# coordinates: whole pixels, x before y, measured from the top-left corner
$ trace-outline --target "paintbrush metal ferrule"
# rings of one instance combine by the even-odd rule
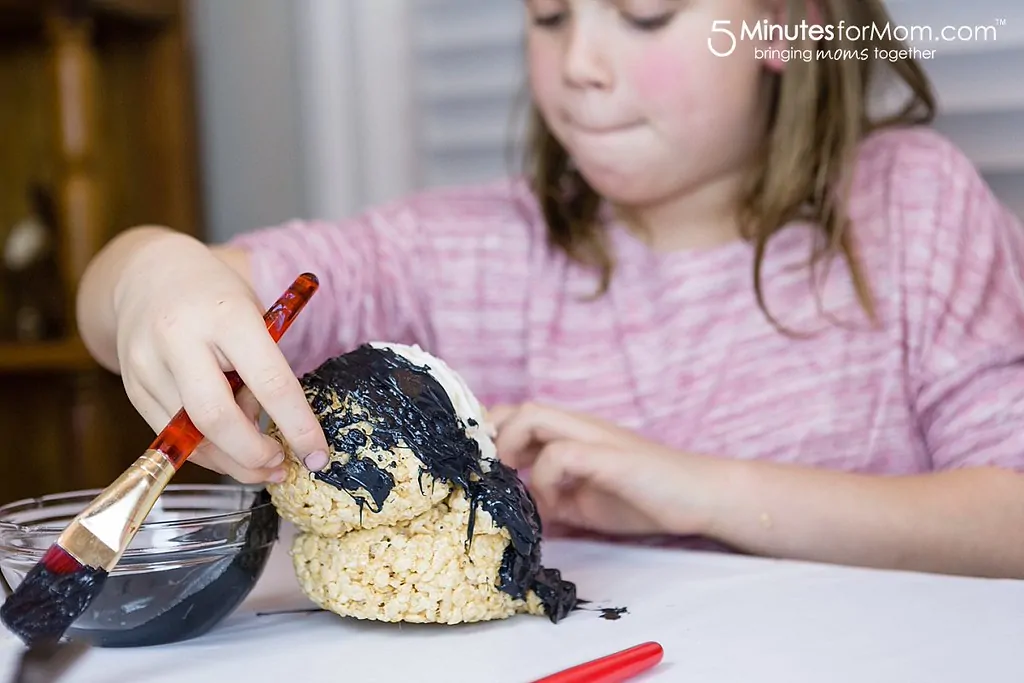
[[[172,462],[159,450],[149,449],[83,510],[79,513],[58,539],[57,544],[84,565],[109,571],[116,565],[176,471]]]

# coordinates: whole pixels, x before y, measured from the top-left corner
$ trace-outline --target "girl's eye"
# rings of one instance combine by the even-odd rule
[[[567,12],[558,12],[544,15],[535,15],[532,19],[532,23],[536,26],[543,28],[556,28],[562,24],[567,17]]]
[[[524,0],[532,24],[538,27],[551,29],[559,27],[568,19],[569,9],[567,0]]]
[[[676,12],[665,12],[667,13],[648,17],[641,17],[624,14],[623,17],[630,26],[638,30],[652,32],[660,29],[668,25],[676,15]]]
[[[668,25],[678,13],[687,3],[680,0],[618,0],[616,4],[623,19],[630,27],[642,31],[655,31]]]

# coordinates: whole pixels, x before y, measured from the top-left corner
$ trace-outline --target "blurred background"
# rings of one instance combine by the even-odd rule
[[[90,257],[119,230],[141,223],[160,223],[217,243],[241,231],[298,217],[339,218],[419,188],[484,180],[515,171],[524,116],[521,0],[0,0],[0,363],[0,502],[70,489],[105,486],[146,447],[154,434],[129,405],[119,379],[99,369],[76,340],[73,324],[74,285]],[[937,88],[942,112],[936,125],[966,151],[1008,206],[1024,216],[1024,21],[1021,0],[887,0],[896,24],[923,26],[995,26],[997,40],[940,44],[934,59],[923,62]],[[212,480],[212,475],[188,465],[180,477],[189,481]]]

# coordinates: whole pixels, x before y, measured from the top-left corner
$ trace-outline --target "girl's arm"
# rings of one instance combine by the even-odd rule
[[[601,533],[636,535],[704,536],[752,554],[812,561],[883,568],[985,576],[1024,578],[1024,475],[1005,467],[982,466],[909,476],[879,476],[818,469],[805,466],[679,452],[596,418],[542,404],[492,407],[488,415],[498,428],[497,447],[502,459],[515,468],[529,468],[530,487],[546,525],[557,523]]]
[[[257,401],[275,421],[295,452],[315,463],[326,451],[326,440],[285,357],[266,333],[261,311],[248,278],[248,259],[237,250],[211,249],[192,237],[163,228],[141,227],[124,232],[106,245],[89,265],[80,284],[77,300],[79,331],[85,345],[103,366],[121,375],[127,395],[138,412],[156,432],[183,406],[206,439],[191,460],[244,482],[267,482],[281,476],[279,468],[283,460],[279,443],[257,430],[254,421]],[[237,371],[247,387],[243,397],[235,399],[222,372],[229,367]]]
[[[373,337],[397,341],[422,341],[428,322],[422,301],[433,263],[422,239],[416,207],[403,202],[338,223],[298,221],[241,236],[225,246],[212,248],[191,237],[158,226],[130,229],[107,244],[90,264],[81,281],[77,301],[79,328],[83,341],[100,363],[121,375],[129,399],[154,430],[160,430],[182,405],[213,447],[201,447],[192,460],[247,482],[273,481],[283,475],[281,446],[254,426],[255,412],[260,406],[276,424],[296,455],[314,470],[327,461],[327,441],[304,396],[297,375],[315,367],[329,355]],[[278,345],[266,335],[262,312],[305,270],[320,277],[321,288]],[[246,392],[236,401],[222,373],[231,367],[245,382]]]
[[[935,472],[919,476],[879,477],[756,462],[729,463],[713,481],[709,532],[725,541],[757,553],[864,565],[1024,578],[1024,474],[1024,396],[1024,225],[1000,203],[969,160],[952,145],[933,137],[922,138],[928,146],[909,150],[893,165],[892,192],[901,209],[891,212],[891,261],[896,265],[900,320],[906,364],[907,396]]]
[[[909,476],[878,476],[682,452],[654,443],[611,423],[544,404],[493,407],[488,415],[498,428],[497,452],[510,466],[529,470],[530,487],[546,525],[559,524],[601,533],[639,535],[703,536],[755,555],[881,568],[983,576],[1024,578],[1024,475],[1006,467],[980,466]]]
[[[1024,474],[992,467],[986,467],[934,473],[917,476],[885,477],[829,471],[773,463],[717,460],[717,470],[704,481],[713,488],[700,498],[712,507],[700,517],[707,520],[706,534],[750,553],[832,563],[981,576],[1024,578]],[[682,459],[676,477],[689,477]]]

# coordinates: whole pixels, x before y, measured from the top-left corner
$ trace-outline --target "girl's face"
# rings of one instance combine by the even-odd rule
[[[527,9],[528,63],[533,99],[555,137],[564,145],[580,172],[598,192],[617,204],[640,206],[660,202],[733,175],[742,166],[761,135],[763,116],[761,90],[765,59],[756,57],[754,49],[771,46],[741,34],[744,20],[750,28],[769,15],[767,0],[525,0]],[[715,26],[728,28],[735,34],[737,47],[729,57],[715,56],[729,48],[729,36]]]

